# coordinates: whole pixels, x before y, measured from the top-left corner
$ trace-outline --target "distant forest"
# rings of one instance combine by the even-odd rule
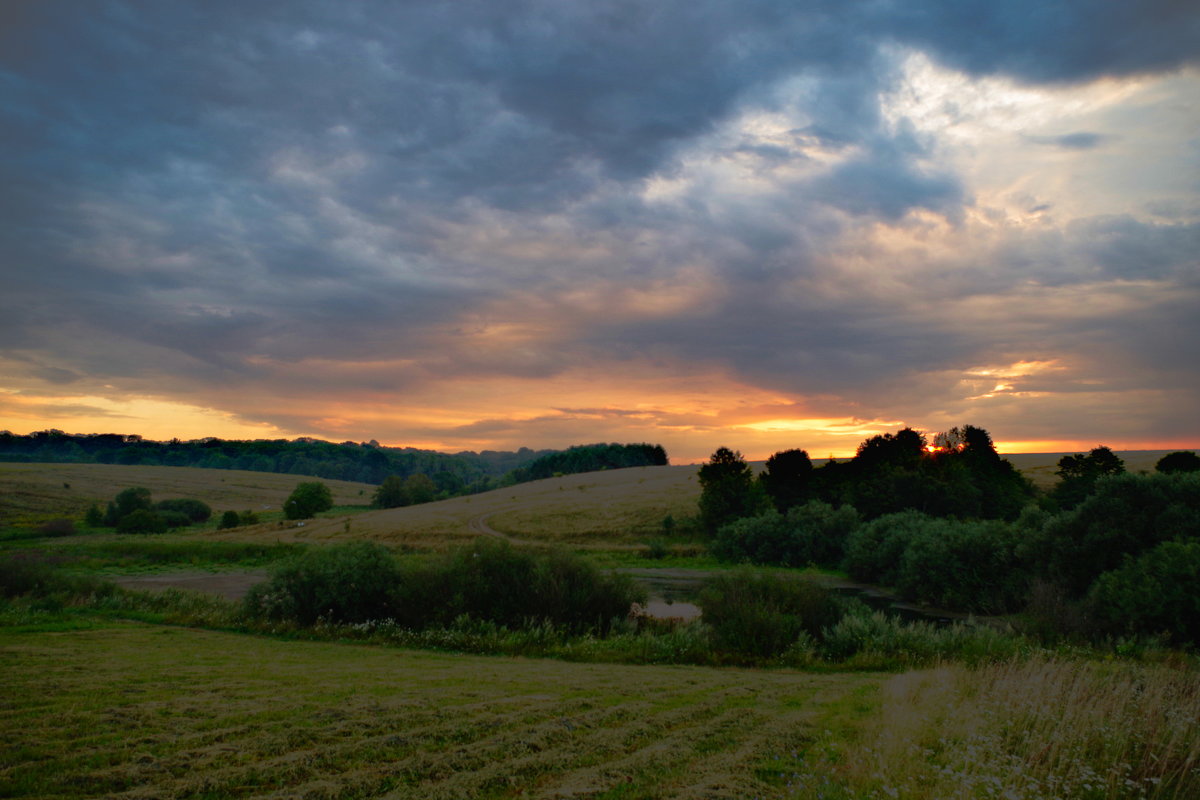
[[[659,444],[599,444],[574,446],[567,450],[467,451],[451,454],[412,448],[385,447],[374,441],[333,443],[305,437],[292,440],[224,440],[217,438],[163,442],[148,440],[136,434],[68,434],[54,429],[25,435],[0,432],[0,462],[57,463],[92,463],[233,469],[290,474],[380,484],[389,476],[408,477],[421,474],[431,479],[439,495],[445,497],[478,492],[553,475],[605,469],[668,464],[667,454]]]

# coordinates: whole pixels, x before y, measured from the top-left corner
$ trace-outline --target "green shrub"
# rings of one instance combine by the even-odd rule
[[[139,510],[152,511],[151,490],[141,487],[132,487],[124,490],[117,494],[110,508],[113,516],[110,521],[106,519],[107,524],[114,525],[127,515]]]
[[[1090,607],[1100,623],[1113,633],[1137,635],[1167,635],[1173,644],[1200,645],[1200,541],[1165,542],[1135,558],[1128,558],[1122,566],[1099,576],[1089,594]]]
[[[241,524],[238,512],[231,510],[227,510],[222,515],[217,526],[219,530],[235,528]]]
[[[298,557],[289,560],[275,570],[268,582],[252,587],[243,604],[250,616],[292,620],[304,625],[311,625],[319,619],[335,622],[355,623],[397,617],[394,598],[402,575],[390,551],[378,544],[366,542],[351,542],[307,551]]]
[[[241,526],[245,526],[258,524],[260,520],[258,515],[253,510],[245,510],[238,516],[238,521]]]
[[[1074,509],[1050,519],[1036,535],[1031,535],[1021,549],[1021,555],[1028,563],[1037,564],[1043,577],[1063,585],[1073,596],[1082,597],[1098,576],[1121,565],[1127,555],[1134,557],[1166,540],[1200,540],[1200,473],[1159,474],[1147,475],[1125,474],[1098,478],[1092,493]]]
[[[739,569],[710,578],[702,588],[698,602],[703,609],[704,620],[712,629],[712,642],[716,649],[758,658],[773,658],[783,653],[803,636],[819,637],[825,627],[836,623],[843,611],[843,603],[827,590],[811,581],[787,578],[746,569]]]
[[[144,509],[139,509],[120,518],[116,525],[117,532],[138,534],[153,533],[164,533],[167,529],[167,523],[162,516],[152,511]]]
[[[896,583],[899,576],[900,560],[909,542],[931,524],[935,519],[922,513],[910,510],[880,517],[855,529],[847,538],[844,567],[851,577],[861,581],[891,585]]]
[[[104,515],[97,505],[93,504],[87,511],[84,518],[84,524],[90,527],[101,527],[104,523]]]
[[[1200,458],[1194,451],[1177,451],[1162,457],[1156,464],[1156,471],[1163,473],[1188,472],[1195,472],[1200,471]]]
[[[246,599],[246,610],[253,616],[291,620],[307,625],[319,618],[338,623],[389,619],[406,628],[448,627],[463,618],[517,629],[545,623],[567,630],[607,632],[614,618],[625,619],[633,602],[644,599],[644,594],[628,576],[604,573],[582,558],[566,552],[520,551],[503,542],[488,539],[421,563],[400,567],[383,546],[361,542],[310,550],[277,569],[269,581],[254,588]]]
[[[946,520],[929,520],[920,531],[910,537],[902,554],[895,586],[906,599],[961,610],[989,613],[998,613],[1015,608],[1025,595],[1027,586],[1024,571],[1015,556],[1015,534],[1010,525],[1001,521],[965,522]]]
[[[165,511],[181,513],[187,516],[190,521],[198,523],[207,521],[212,516],[212,510],[209,505],[200,500],[188,498],[179,498],[159,501],[155,507],[160,513]]]
[[[182,512],[171,510],[160,510],[155,513],[161,518],[168,529],[171,529],[190,526],[193,522],[192,518]]]
[[[719,559],[725,561],[800,567],[814,564],[833,568],[842,561],[848,536],[859,526],[859,516],[851,506],[834,507],[821,501],[811,501],[805,505],[792,507],[785,517],[773,509],[754,517],[740,519],[719,529],[711,547],[713,554]]]
[[[299,483],[284,503],[283,508],[286,518],[290,520],[312,518],[316,514],[331,509],[333,505],[332,493],[325,484],[318,482]]]

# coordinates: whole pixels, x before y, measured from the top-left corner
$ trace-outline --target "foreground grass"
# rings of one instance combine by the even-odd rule
[[[6,676],[0,711],[0,795],[8,797],[378,797],[462,798],[507,796],[621,798],[777,796],[781,788],[769,761],[781,749],[803,748],[817,733],[811,722],[851,693],[873,694],[880,678],[874,675],[829,675],[674,667],[635,667],[452,655],[311,642],[293,642],[207,631],[111,623],[96,629],[41,634],[0,629],[0,659]]]
[[[900,675],[885,684],[881,709],[862,736],[843,739],[831,731],[815,747],[780,767],[791,775],[791,797],[936,798],[951,800],[974,798],[1067,798],[1085,800],[1108,798],[1184,799],[1200,797],[1200,684],[1195,671],[1158,666],[1040,659],[970,668],[952,666]]]

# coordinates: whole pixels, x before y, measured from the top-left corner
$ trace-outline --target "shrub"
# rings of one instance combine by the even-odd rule
[[[93,504],[87,511],[84,518],[84,524],[90,527],[101,527],[104,523],[104,515],[97,505]]]
[[[1101,624],[1114,633],[1140,635],[1167,634],[1173,644],[1200,645],[1200,541],[1165,542],[1135,558],[1128,558],[1122,566],[1099,576],[1089,594],[1091,608]]]
[[[156,505],[156,509],[161,512],[167,511],[181,513],[187,516],[191,522],[204,522],[211,518],[212,510],[209,505],[200,500],[187,498],[160,500]]]
[[[547,623],[567,630],[607,632],[614,618],[626,618],[632,603],[645,597],[628,576],[603,573],[576,555],[558,551],[542,552],[517,550],[503,542],[482,539],[472,545],[416,565],[398,566],[386,549],[378,545],[360,542],[311,550],[280,567],[268,582],[255,587],[247,597],[245,609],[252,615],[311,624],[319,618],[329,621],[353,623],[389,619],[406,628],[446,627],[465,619],[515,628]]]
[[[182,512],[171,510],[160,510],[155,513],[161,518],[168,529],[190,526],[193,522],[192,518]]]
[[[1200,456],[1191,451],[1177,451],[1163,457],[1156,463],[1156,471],[1161,473],[1192,472],[1200,471]]]
[[[148,533],[164,533],[167,529],[167,522],[158,514],[152,511],[144,509],[139,509],[121,517],[116,526],[118,532],[139,534]]]
[[[388,475],[376,490],[373,496],[372,503],[375,507],[384,509],[407,506],[410,502],[404,483],[404,479],[396,475]]]
[[[839,564],[843,556],[847,537],[859,524],[858,513],[848,505],[837,509],[822,501],[812,501],[804,505],[793,507],[785,517],[774,510],[725,525],[719,530],[711,550],[722,561],[746,561],[757,564],[771,564],[800,567],[812,564],[832,567]]]
[[[1147,475],[1124,474],[1098,479],[1091,495],[1074,509],[1049,520],[1038,534],[1030,536],[1021,553],[1028,562],[1038,564],[1045,578],[1062,584],[1074,597],[1083,596],[1097,576],[1121,565],[1127,555],[1134,557],[1164,541],[1200,539],[1200,474],[1159,474]]]
[[[308,551],[280,566],[266,583],[252,587],[244,602],[244,608],[252,616],[292,620],[310,626],[320,618],[328,621],[354,623],[391,618],[397,615],[393,597],[402,575],[391,553],[381,545],[367,542],[353,542]]]
[[[1014,554],[1015,536],[1011,527],[1005,522],[965,522],[946,520],[929,520],[920,531],[911,536],[901,556],[895,585],[906,599],[963,610],[992,613],[1010,610],[1024,597],[1027,582]]]
[[[740,568],[734,572],[716,576],[707,581],[701,591],[698,603],[704,610],[704,621],[712,627],[713,644],[717,649],[752,657],[771,658],[783,653],[803,636],[819,637],[824,628],[835,623],[842,615],[843,605],[829,591],[813,582],[800,579],[789,579]]]
[[[516,628],[532,621],[545,621],[577,631],[593,629],[606,633],[613,619],[626,617],[633,602],[644,599],[644,593],[627,576],[602,572],[582,558],[562,551],[541,552],[516,549],[501,541],[481,538],[470,546],[453,551],[406,576],[404,607],[420,609],[419,619],[409,619],[412,625],[445,624],[462,615]]]
[[[299,483],[282,507],[288,520],[312,518],[316,514],[330,509],[333,505],[332,495],[329,489],[325,484],[318,482]]]
[[[253,510],[245,510],[239,515],[238,520],[240,525],[245,526],[258,524],[260,520],[258,515]]]
[[[218,530],[238,527],[240,523],[238,512],[231,510],[227,510],[222,515],[218,523]]]
[[[853,579],[874,583],[895,584],[899,576],[900,560],[909,542],[933,522],[934,518],[915,511],[904,511],[878,518],[855,529],[847,538],[844,567]]]
[[[151,511],[152,507],[150,490],[142,487],[135,487],[126,489],[117,494],[113,502],[113,507],[115,515],[114,524],[133,512],[141,510]]]

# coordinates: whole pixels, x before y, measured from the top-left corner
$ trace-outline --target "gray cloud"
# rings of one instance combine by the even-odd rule
[[[1069,134],[1054,136],[1025,136],[1026,141],[1036,144],[1049,146],[1065,150],[1075,150],[1082,151],[1094,149],[1112,140],[1112,137],[1092,132],[1076,132]]]
[[[781,391],[866,396],[923,374],[1019,353],[1059,330],[1052,321],[981,328],[927,308],[1029,285],[1056,288],[1107,280],[1194,283],[1197,228],[1178,212],[1163,226],[1120,215],[1078,220],[1062,229],[1019,233],[979,250],[990,270],[950,259],[928,284],[881,263],[879,282],[847,292],[842,259],[856,257],[848,241],[878,225],[902,228],[919,211],[961,227],[975,202],[969,182],[905,121],[885,120],[879,100],[898,80],[897,43],[969,72],[1058,84],[1195,65],[1197,15],[1180,4],[908,3],[701,3],[422,2],[355,5],[315,2],[96,2],[62,15],[53,3],[6,3],[0,21],[0,241],[5,292],[0,301],[0,350],[32,359],[31,373],[49,384],[107,380],[185,397],[206,386],[234,407],[239,386],[269,395],[400,392],[462,375],[544,378],[581,364],[654,355],[665,362],[706,365]],[[1149,311],[1139,305],[1086,323],[1123,331],[1131,359],[1168,368],[1172,341],[1146,332]],[[767,142],[727,133],[734,119],[761,113],[802,120],[787,136]],[[702,175],[736,163],[761,184],[754,193],[710,193]],[[1089,131],[1028,141],[1069,150],[1093,150],[1111,139]],[[526,326],[532,331],[484,348],[474,330]],[[651,197],[647,187],[659,180],[683,186],[666,200]],[[650,310],[621,307],[633,291]],[[1188,317],[1176,308],[1171,323],[1191,332]]]

